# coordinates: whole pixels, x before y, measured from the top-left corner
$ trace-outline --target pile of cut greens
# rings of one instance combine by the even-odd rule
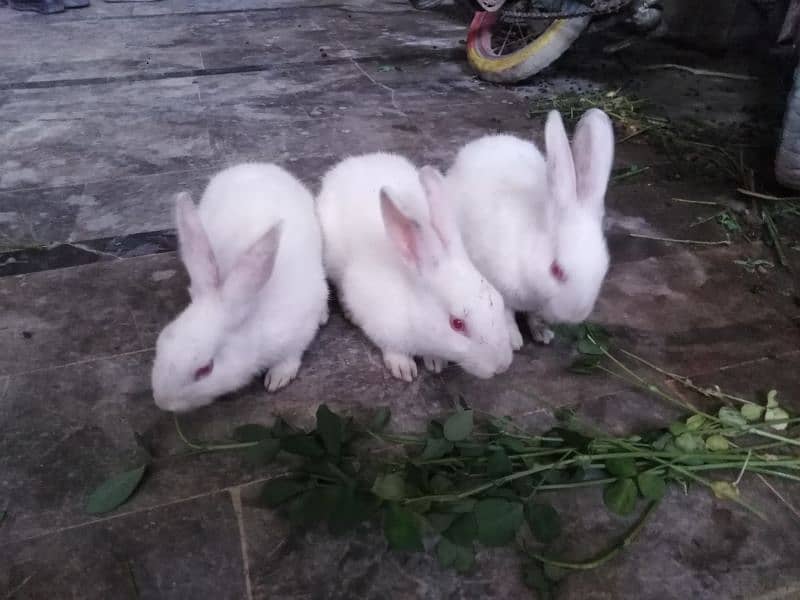
[[[314,430],[298,429],[279,417],[272,426],[248,423],[233,430],[231,441],[219,444],[190,441],[175,421],[178,433],[191,453],[240,450],[248,461],[265,466],[284,454],[296,457],[290,474],[267,481],[260,492],[260,503],[285,515],[294,527],[307,528],[324,524],[333,535],[345,534],[366,520],[380,519],[388,544],[397,551],[424,551],[423,539],[433,541],[440,566],[466,572],[475,567],[476,547],[516,545],[522,553],[524,581],[546,597],[555,581],[571,570],[596,568],[609,560],[634,540],[670,485],[705,487],[719,498],[737,503],[760,516],[759,510],[740,495],[738,484],[744,474],[800,481],[799,438],[791,428],[797,422],[778,404],[776,392],[771,390],[762,405],[715,389],[699,387],[687,378],[669,373],[630,353],[610,350],[608,335],[598,326],[583,325],[566,333],[574,338],[579,357],[570,369],[577,373],[603,373],[618,377],[684,410],[686,417],[660,429],[626,437],[605,434],[580,423],[570,411],[558,412],[558,426],[541,434],[532,434],[508,417],[486,415],[462,406],[444,418],[431,420],[423,433],[401,434],[389,431],[390,410],[379,408],[367,425],[337,414],[324,404],[318,408]],[[549,545],[560,536],[562,519],[551,501],[561,490],[599,486],[607,509],[618,515],[640,514],[626,534],[603,552],[586,560],[570,561],[550,554]],[[106,481],[89,498],[87,511],[96,514],[116,509],[133,494],[149,467],[147,462]],[[657,386],[638,373],[645,368],[697,395],[720,405],[716,411],[703,411],[667,386]]]

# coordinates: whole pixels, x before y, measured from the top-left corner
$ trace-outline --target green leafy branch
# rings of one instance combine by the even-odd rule
[[[741,495],[738,485],[745,473],[800,482],[800,460],[795,453],[800,441],[791,429],[799,420],[779,406],[776,392],[770,392],[762,405],[716,389],[698,386],[689,379],[666,371],[627,351],[611,352],[608,333],[595,325],[584,325],[560,334],[571,337],[579,356],[570,371],[583,374],[602,373],[616,377],[680,408],[687,416],[662,428],[627,437],[609,435],[580,422],[571,411],[558,412],[558,426],[540,434],[533,434],[511,419],[463,409],[429,422],[424,432],[399,434],[387,430],[392,416],[387,408],[378,409],[366,426],[334,413],[324,404],[317,409],[315,428],[306,431],[278,418],[272,426],[254,423],[234,428],[230,440],[217,443],[193,441],[183,431],[176,417],[176,432],[191,454],[211,452],[239,452],[250,464],[266,465],[287,454],[295,458],[291,472],[264,483],[258,502],[283,514],[295,528],[310,528],[324,523],[332,535],[346,534],[368,520],[380,519],[388,545],[398,551],[423,551],[426,537],[434,543],[440,565],[463,572],[474,568],[477,546],[518,545],[525,557],[523,577],[526,583],[546,595],[554,580],[571,570],[597,569],[633,543],[671,485],[705,487],[717,497],[740,505],[760,516],[761,512]],[[627,517],[645,505],[628,532],[599,554],[581,561],[554,555],[550,544],[561,536],[561,516],[550,498],[561,490],[601,487],[603,503],[612,513]],[[87,508],[94,515],[116,509],[134,493],[152,464],[149,460],[104,482],[90,497]],[[639,368],[647,369],[699,396],[723,405],[714,411],[703,410],[682,396],[639,375]]]

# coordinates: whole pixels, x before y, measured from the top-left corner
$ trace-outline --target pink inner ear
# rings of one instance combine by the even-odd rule
[[[397,207],[385,191],[381,189],[381,199],[384,222],[387,233],[406,261],[418,265],[420,261],[419,234],[420,227],[417,222],[405,216]]]

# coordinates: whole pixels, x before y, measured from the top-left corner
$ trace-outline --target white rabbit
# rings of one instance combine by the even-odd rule
[[[317,204],[324,242],[324,257],[327,273],[338,289],[340,300],[348,316],[380,348],[386,366],[396,378],[410,381],[418,374],[414,356],[423,356],[426,368],[439,373],[448,361],[459,363],[466,371],[485,379],[510,367],[512,355],[502,299],[498,293],[476,269],[467,256],[444,190],[442,175],[432,167],[417,168],[405,158],[394,154],[376,153],[345,159],[324,176]]]
[[[176,221],[181,258],[189,274],[191,303],[158,337],[152,376],[154,402],[164,410],[185,411],[211,403],[216,397],[246,385],[254,375],[268,369],[263,385],[272,392],[288,384],[297,374],[303,354],[328,315],[328,291],[322,264],[321,236],[314,210],[313,196],[304,185],[280,167],[268,164],[243,164],[224,170],[212,178],[197,208],[187,193],[178,194],[176,201]]]
[[[589,109],[577,124],[571,148],[559,113],[551,110],[545,126],[546,159],[533,143],[508,135],[487,136],[469,143],[461,149],[446,178],[448,191],[455,202],[465,246],[476,266],[500,292],[507,307],[507,319],[514,349],[522,347],[522,337],[514,319],[514,311],[526,312],[534,339],[547,344],[554,336],[544,323],[578,323],[586,319],[592,311],[609,266],[609,256],[603,230],[604,200],[612,166],[614,149],[613,128],[607,115],[599,109]]]

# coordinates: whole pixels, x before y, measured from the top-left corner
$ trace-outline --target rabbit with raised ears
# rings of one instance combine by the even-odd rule
[[[457,363],[468,372],[482,378],[487,378],[508,369],[512,355],[501,296],[473,265],[466,252],[444,188],[443,176],[432,167],[417,168],[407,159],[394,154],[376,153],[344,159],[324,176],[317,200],[317,210],[323,234],[325,267],[329,277],[338,289],[340,300],[349,319],[362,329],[382,353],[385,365],[396,378],[410,381],[418,374],[414,356],[422,356],[426,368],[439,373],[448,361]]]
[[[560,115],[556,110],[549,113],[545,128],[546,158],[532,142],[507,135],[488,136],[469,143],[461,149],[446,178],[448,191],[454,200],[465,245],[473,262],[501,293],[507,307],[507,320],[515,350],[522,346],[522,338],[514,318],[514,312],[526,312],[534,339],[547,344],[554,336],[547,324],[580,322],[590,316],[609,266],[609,256],[603,229],[604,201],[613,161],[614,145],[613,128],[607,115],[599,109],[590,109],[578,121],[571,147]]]
[[[224,170],[212,178],[197,207],[187,193],[177,194],[175,210],[180,256],[190,277],[190,304],[158,337],[152,376],[153,393],[156,404],[162,409],[179,412],[207,405],[220,396],[246,385],[254,375],[268,370],[263,383],[269,392],[287,385],[298,372],[302,356],[328,315],[328,291],[322,264],[321,238],[312,196],[308,189],[285,170],[271,164],[244,164]]]

